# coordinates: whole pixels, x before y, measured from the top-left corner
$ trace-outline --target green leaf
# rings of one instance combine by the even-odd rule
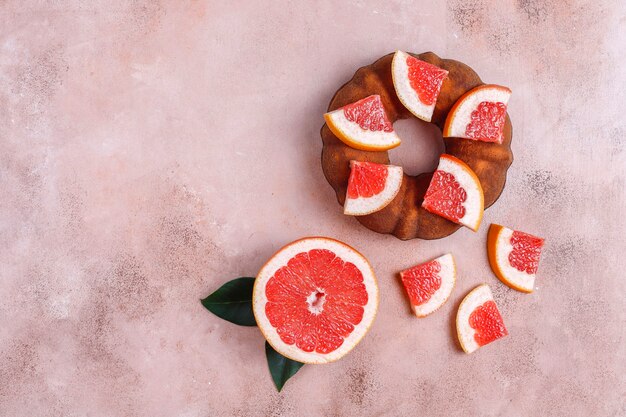
[[[283,356],[274,350],[270,344],[266,341],[265,345],[266,355],[271,375],[277,389],[280,392],[287,381],[289,379],[298,372],[298,371],[304,364],[290,359]]]
[[[247,277],[242,277],[230,281],[221,286],[220,288],[201,301],[204,307],[219,317],[235,324],[243,326],[256,326],[256,322],[253,314],[252,303],[252,299],[253,287],[255,278]]]

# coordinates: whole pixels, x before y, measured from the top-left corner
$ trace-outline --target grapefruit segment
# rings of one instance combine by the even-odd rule
[[[479,179],[471,169],[462,161],[450,155],[444,154],[440,158],[439,165],[434,173],[430,184],[426,192],[422,205],[425,209],[456,223],[461,224],[475,231],[479,228],[484,209],[484,195]]]
[[[495,275],[506,285],[516,290],[528,293],[533,291],[542,247],[544,243],[544,239],[519,231],[514,230],[492,223],[488,233],[487,250],[490,265]]]
[[[506,87],[495,85],[482,85],[469,91],[459,98],[448,114],[443,131],[443,137],[457,137],[501,144],[503,139],[503,131],[506,119],[507,105],[511,95],[511,90]]]
[[[450,253],[427,262],[413,267],[401,272],[400,276],[409,298],[413,310],[417,317],[422,317],[427,316],[435,311],[445,303],[449,297],[454,287],[456,276],[456,269],[453,257]]]
[[[401,188],[403,176],[403,171],[401,167],[367,162],[353,161],[350,162],[351,169],[344,208],[344,214],[351,215],[366,215],[380,210],[389,204],[395,197]]]
[[[344,243],[329,238],[313,237],[296,241],[279,250],[261,269],[255,281],[253,293],[253,312],[258,325],[270,345],[283,356],[304,363],[328,363],[343,357],[358,343],[368,330],[375,316],[378,303],[378,290],[375,275],[368,261],[358,252]]]
[[[332,133],[349,146],[357,149],[371,151],[384,151],[400,145],[400,140],[387,116],[381,99],[379,95],[372,95],[358,101],[324,114],[325,121]]]
[[[396,51],[392,61],[392,75],[394,87],[397,95],[402,104],[415,116],[430,123],[443,81],[447,76],[448,72],[436,66],[416,58],[402,51]]]
[[[482,284],[477,287],[466,296],[461,303],[458,310],[456,320],[457,333],[462,349],[467,353],[471,353],[481,347],[509,334],[505,326],[501,315],[493,298],[492,292],[487,284]]]

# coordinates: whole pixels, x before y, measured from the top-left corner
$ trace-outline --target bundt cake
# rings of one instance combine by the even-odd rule
[[[461,226],[420,207],[432,177],[433,171],[415,176],[404,174],[400,190],[392,201],[382,209],[371,214],[356,217],[359,222],[375,232],[392,234],[400,239],[406,240],[415,238],[436,239],[450,235]],[[502,134],[502,143],[463,139],[452,137],[443,139],[447,153],[466,163],[478,176],[484,192],[484,208],[490,207],[498,198],[504,188],[507,171],[513,160],[511,148],[512,128],[508,113]],[[392,76],[392,61],[394,53],[382,57],[372,64],[359,69],[351,79],[335,93],[328,107],[328,112],[372,95],[380,95],[387,116],[391,122],[415,116],[401,103],[395,91]],[[349,177],[351,160],[372,162],[388,165],[390,161],[387,151],[366,151],[352,148],[337,138],[325,124],[320,131],[323,142],[322,165],[324,175],[335,191],[339,204],[344,205]],[[442,59],[431,52],[420,54],[409,54],[421,60],[434,65],[448,72],[437,98],[431,121],[442,130],[448,114],[458,99],[470,90],[483,84],[478,75],[467,65],[454,60]]]

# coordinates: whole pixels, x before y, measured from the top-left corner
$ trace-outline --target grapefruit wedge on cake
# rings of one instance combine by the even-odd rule
[[[330,112],[324,114],[325,121],[332,133],[349,146],[359,150],[374,151],[383,151],[396,147],[400,144],[400,140],[387,116],[381,99],[379,95],[372,95],[365,98]]]
[[[534,288],[534,283],[544,239],[519,231],[514,230],[492,223],[488,233],[487,250],[490,265],[495,275],[506,285],[516,290],[528,293],[532,292]]]
[[[507,105],[512,91],[506,87],[491,84],[477,87],[469,91],[459,98],[448,114],[443,130],[443,137],[454,137],[471,139],[501,144],[503,139],[503,131],[506,119]]]
[[[261,269],[255,281],[253,292],[253,311],[257,324],[271,346],[281,355],[302,363],[319,364],[335,361],[351,351],[367,332],[374,319],[378,304],[378,290],[375,275],[368,261],[356,250],[337,240],[321,237],[312,237],[296,241],[279,250]]]
[[[456,275],[456,269],[454,260],[451,254],[447,254],[427,262],[413,267],[401,272],[400,276],[408,295],[414,313],[419,317],[424,317],[434,312],[446,302],[450,295],[454,287]]]
[[[453,156],[444,153],[440,158],[439,164],[432,178],[423,200],[422,207],[431,212],[454,222],[465,226],[477,232],[483,216],[484,206],[484,197],[482,188],[479,180],[475,173],[464,162]]]
[[[350,163],[351,169],[344,208],[344,214],[351,215],[364,215],[372,213],[382,209],[390,203],[398,193],[402,184],[403,172],[402,168],[397,166],[379,164],[370,162],[361,162],[352,160]]]
[[[492,292],[487,284],[482,284],[477,287],[466,296],[461,303],[458,310],[456,320],[457,333],[462,349],[467,353],[471,353],[483,346],[507,335],[509,335],[500,313],[493,298]]]
[[[425,121],[430,122],[443,81],[449,72],[427,62],[418,59],[402,51],[396,51],[392,61],[392,75],[394,87],[397,95],[402,104],[415,116]]]

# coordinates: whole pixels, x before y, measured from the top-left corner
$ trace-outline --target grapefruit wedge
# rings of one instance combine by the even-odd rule
[[[372,95],[323,115],[328,126],[334,135],[349,146],[359,150],[374,151],[384,151],[400,145],[400,140],[386,114],[381,99],[379,95]]]
[[[491,84],[477,87],[469,91],[459,98],[448,114],[443,131],[443,137],[457,137],[501,144],[503,139],[503,131],[506,119],[507,105],[512,91],[506,87]]]
[[[484,197],[482,188],[479,180],[475,173],[462,161],[450,155],[442,154],[439,163],[424,197],[422,207],[431,212],[454,222],[465,226],[477,232],[483,216],[484,206]]]
[[[415,116],[425,121],[430,122],[443,81],[447,77],[448,71],[442,69],[436,66],[416,58],[402,51],[396,51],[392,61],[392,75],[394,87],[397,95],[402,104]]]
[[[534,284],[542,247],[544,243],[544,239],[519,231],[513,230],[493,223],[488,230],[487,250],[490,265],[495,275],[506,285],[516,290],[528,293],[533,292]]]
[[[351,351],[367,332],[374,319],[378,304],[378,290],[375,275],[368,261],[357,251],[344,243],[326,237],[312,237],[296,241],[279,250],[261,269],[255,281],[253,292],[253,312],[259,328],[271,346],[283,356],[302,363],[319,364],[335,361]]]
[[[351,169],[344,208],[344,214],[351,215],[366,215],[380,210],[389,204],[399,192],[402,183],[403,173],[402,167],[366,162],[353,161],[350,162]]]
[[[467,353],[471,353],[481,347],[509,334],[505,326],[501,315],[495,303],[491,290],[487,284],[482,284],[477,287],[466,296],[461,303],[458,310],[456,320],[457,333],[462,349]]]
[[[408,295],[413,310],[417,317],[422,317],[427,316],[435,311],[445,303],[449,297],[454,287],[456,276],[456,269],[454,260],[451,254],[447,254],[428,262],[415,266],[400,273],[400,276]]]

